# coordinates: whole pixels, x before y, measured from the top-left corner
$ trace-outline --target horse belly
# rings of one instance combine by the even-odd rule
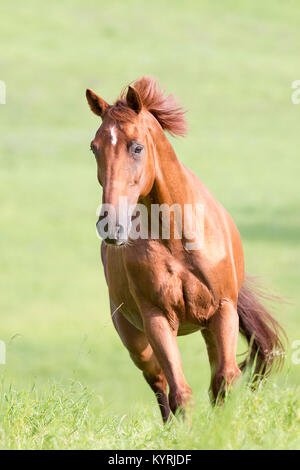
[[[177,336],[184,336],[193,333],[202,329],[203,327],[200,325],[193,324],[193,323],[186,322],[179,325]]]

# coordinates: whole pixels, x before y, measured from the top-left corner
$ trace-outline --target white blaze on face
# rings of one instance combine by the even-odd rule
[[[115,130],[115,126],[114,125],[111,129],[111,141],[112,145],[115,145],[117,141],[117,138]]]

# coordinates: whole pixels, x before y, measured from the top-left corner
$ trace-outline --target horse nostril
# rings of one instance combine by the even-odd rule
[[[115,226],[113,231],[112,231],[110,236],[105,236],[104,241],[109,245],[121,246],[122,245],[125,243],[124,235],[125,231],[123,226],[119,224]]]

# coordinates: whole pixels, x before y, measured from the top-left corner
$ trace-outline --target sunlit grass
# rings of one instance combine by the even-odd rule
[[[300,404],[295,388],[270,384],[253,393],[243,384],[232,394],[223,407],[211,408],[206,399],[196,405],[189,424],[174,419],[165,426],[158,422],[158,415],[151,406],[137,406],[125,414],[116,414],[107,409],[101,399],[79,383],[72,383],[66,386],[52,385],[38,391],[34,387],[29,391],[17,391],[12,388],[2,387],[0,402],[1,423],[0,428],[1,447],[7,449],[11,448],[24,449],[154,449],[256,449],[265,448],[290,449],[299,448],[300,414]]]

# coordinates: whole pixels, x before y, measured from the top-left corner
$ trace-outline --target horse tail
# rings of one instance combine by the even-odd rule
[[[285,332],[278,322],[274,319],[261,302],[261,299],[266,299],[280,301],[279,298],[264,294],[257,286],[253,278],[247,275],[244,283],[239,293],[237,309],[239,317],[239,326],[241,334],[245,337],[249,346],[249,351],[246,360],[242,362],[239,366],[242,370],[249,364],[254,366],[254,373],[263,376],[268,376],[273,370],[280,370],[283,364],[285,355],[285,342],[286,336]]]

